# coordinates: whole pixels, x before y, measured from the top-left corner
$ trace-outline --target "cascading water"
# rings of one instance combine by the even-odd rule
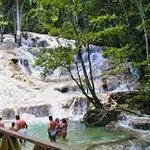
[[[47,35],[43,35],[34,33],[27,33],[25,38],[22,38],[22,47],[18,48],[15,48],[13,54],[17,60],[18,58],[18,63],[20,70],[18,74],[14,75],[15,73],[9,76],[16,77],[17,75],[17,79],[23,78],[23,81],[27,81],[33,84],[34,87],[30,87],[24,83],[23,85],[17,85],[20,82],[16,80],[15,81],[16,84],[19,89],[15,88],[13,93],[19,93],[18,96],[14,94],[15,102],[20,102],[15,104],[12,103],[11,105],[18,108],[17,110],[25,104],[20,104],[25,102],[26,106],[24,107],[29,107],[35,105],[36,107],[38,102],[41,105],[52,105],[49,113],[56,116],[63,116],[62,113],[65,117],[78,118],[81,110],[77,109],[79,112],[74,113],[73,111],[76,111],[74,103],[67,109],[62,109],[62,106],[65,100],[72,100],[76,95],[76,94],[81,92],[78,90],[76,91],[77,93],[72,92],[72,95],[65,93],[66,94],[55,92],[55,84],[49,83],[37,83],[43,69],[39,67],[33,67],[34,61],[37,54],[41,51],[43,47],[50,48],[56,48],[60,46],[60,45],[66,47],[70,45],[74,48],[75,41],[52,37]],[[110,61],[102,56],[102,48],[94,45],[90,45],[90,56],[92,67],[92,71],[95,77],[96,92],[103,92],[103,88],[102,86],[103,82],[98,78],[102,72],[111,68]],[[111,77],[107,79],[108,85],[108,90],[127,90],[125,83],[121,84],[115,77]],[[54,72],[49,78],[52,80],[55,79],[59,79],[61,76],[61,69],[57,68]],[[82,56],[88,73],[89,73],[88,51],[85,51]],[[12,36],[5,35],[4,42],[10,41],[14,41]],[[86,111],[86,106],[84,103],[84,108],[80,108],[84,110],[81,116],[83,116]],[[78,74],[75,67],[72,71],[74,75]],[[82,71],[81,66],[79,66],[80,74],[83,75]],[[2,69],[7,75],[6,71],[10,70],[5,68],[6,72]],[[3,50],[0,56],[3,57]],[[62,85],[66,82],[62,80]],[[78,61],[78,58],[76,57],[75,61]],[[30,109],[24,108],[25,111]],[[26,76],[25,80],[22,76]],[[35,88],[38,84],[39,88]],[[57,89],[60,86],[56,85],[56,86]],[[66,115],[64,114],[70,113],[70,115]],[[70,80],[67,85],[70,85]],[[45,89],[42,89],[44,85]],[[27,94],[31,92],[33,94]],[[53,103],[54,100],[57,103]],[[39,84],[42,86],[40,88]],[[18,90],[23,90],[19,92]],[[14,98],[9,98],[12,99]],[[76,117],[75,116],[76,113]]]
[[[1,106],[0,111],[2,116],[7,119],[14,117],[15,114],[29,113],[34,115],[38,117],[43,116],[47,116],[50,114],[60,118],[64,117],[69,118],[69,114],[67,114],[68,110],[63,110],[62,107],[64,101],[72,99],[72,96],[66,94],[64,95],[54,90],[56,85],[53,83],[46,83],[39,80],[40,74],[42,69],[37,67],[36,68],[32,67],[32,63],[34,63],[35,56],[30,53],[31,47],[29,47],[30,40],[23,39],[23,43],[22,47],[18,48],[14,46],[13,48],[10,43],[6,43],[9,41],[13,41],[13,36],[5,36],[5,40],[4,38],[5,43],[0,45],[2,50],[0,52],[1,60],[0,71],[1,69],[0,76],[0,81],[1,85],[6,85],[0,88],[1,98]],[[52,37],[50,42],[55,45],[54,47],[58,46],[58,42],[59,41]],[[69,43],[70,44],[67,40],[59,39],[63,46],[65,46]],[[42,41],[39,37],[38,45]],[[47,36],[49,40],[49,38],[51,37]],[[4,82],[7,81],[7,84]],[[56,75],[56,73],[53,74]],[[66,115],[65,114],[66,111]]]
[[[67,85],[69,90],[74,88],[74,86],[70,88],[72,86],[72,82],[69,80],[59,80],[59,77],[61,77],[61,69],[57,69],[49,79],[57,79],[58,82],[53,81],[48,83],[43,82],[40,80],[40,75],[42,68],[32,66],[37,55],[42,49],[42,47],[55,48],[61,45],[63,46],[74,45],[75,41],[70,41],[63,39],[55,38],[47,35],[43,35],[31,33],[28,33],[28,38],[22,38],[22,47],[18,48],[8,44],[1,45],[0,54],[0,85],[1,83],[0,92],[1,95],[0,100],[0,115],[8,119],[13,118],[16,113],[22,114],[22,117],[26,119],[32,127],[34,121],[34,124],[36,119],[38,124],[48,122],[48,119],[46,118],[39,120],[35,117],[41,117],[45,116],[52,115],[59,118],[68,118],[71,120],[80,120],[83,116],[87,110],[87,102],[85,98],[81,94],[78,89],[74,92],[73,90],[65,93],[60,92],[57,90],[55,90]],[[103,82],[99,79],[100,73],[111,68],[110,61],[102,57],[102,48],[92,45],[90,47],[90,56],[92,64],[93,72],[95,74],[95,78],[96,92],[104,92],[102,86]],[[115,90],[119,91],[123,90],[127,91],[128,90],[124,82],[120,83],[117,77],[107,77],[108,86],[108,90],[111,91]],[[87,134],[93,133],[93,129],[90,129],[88,133],[85,132],[83,125],[79,131],[75,130],[75,135],[77,131],[81,137],[87,137]],[[106,130],[99,133],[99,128],[95,132],[100,134],[96,137],[91,137],[99,140],[104,139]],[[89,64],[87,58],[89,54],[85,51],[83,54],[84,61],[89,74]],[[12,36],[5,35],[4,42],[14,42]],[[137,75],[135,70],[131,66],[130,69],[134,77]],[[76,70],[75,68],[71,71],[76,75]],[[74,140],[71,141],[80,141],[75,139],[74,138],[74,134],[71,138]],[[82,71],[80,67],[80,74],[82,74]],[[124,124],[128,123],[129,121],[128,119]],[[47,128],[45,124],[44,126],[45,130]],[[80,127],[77,125],[76,129]],[[99,138],[102,133],[103,136]],[[70,128],[70,134],[72,131]],[[81,130],[84,132],[82,134]],[[83,140],[81,138],[80,142]]]

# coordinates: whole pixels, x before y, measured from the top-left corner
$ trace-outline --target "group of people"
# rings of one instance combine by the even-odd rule
[[[61,120],[60,121],[57,117],[54,121],[52,116],[49,116],[48,133],[49,137],[51,141],[52,142],[56,142],[56,137],[60,137],[62,139],[66,139],[67,133],[67,125],[68,127],[66,119],[64,118]],[[21,116],[17,115],[16,116],[16,121],[11,123],[11,127],[9,129],[17,132],[22,135],[27,135],[27,130],[28,126],[25,120],[19,117]],[[0,127],[6,128],[5,127],[4,123],[1,116],[0,119]],[[0,138],[3,138],[3,133],[0,133]],[[24,141],[20,140],[19,139],[20,143],[24,143],[22,142]]]
[[[50,116],[49,117],[48,132],[50,140],[52,141],[50,142],[56,142],[56,137],[60,137],[62,139],[66,139],[67,133],[67,125],[68,127],[66,119],[64,118],[61,120],[60,121],[57,117],[54,121],[53,118],[54,117]]]
[[[23,135],[26,135],[28,126],[25,120],[21,119],[19,115],[16,115],[15,119],[16,117],[16,121],[11,123],[11,127],[9,129],[17,132]],[[0,127],[4,127],[3,128],[5,127],[3,120],[2,122],[2,117],[0,117]],[[3,138],[3,134],[1,132],[0,137]],[[22,141],[20,138],[20,143],[22,143]]]

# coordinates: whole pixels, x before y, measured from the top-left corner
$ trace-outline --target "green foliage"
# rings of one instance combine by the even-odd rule
[[[130,107],[135,109],[135,108],[142,111],[144,113],[150,114],[150,108],[149,110],[150,106],[150,76],[149,79],[143,81],[140,86],[139,89],[139,94],[136,95],[133,99],[130,104]]]
[[[143,29],[143,27],[146,27],[146,29],[150,29],[150,19],[147,20],[143,23],[138,26],[138,29]]]
[[[113,63],[113,66],[111,70],[105,71],[101,74],[101,77],[104,78],[106,77],[106,79],[108,75],[116,76],[117,75],[122,75],[123,71],[124,73],[125,68],[122,64],[118,64],[116,61],[111,63]]]
[[[126,60],[127,60],[130,55],[130,49],[128,45],[125,46],[120,48],[112,47],[106,48],[106,49],[103,53],[104,56],[112,60],[114,60],[118,62],[122,62]]]
[[[125,29],[125,26],[124,25],[120,25],[118,26],[107,28],[97,34],[101,37],[104,37],[105,38],[109,36],[118,36],[122,34]]]
[[[24,3],[22,23],[23,30],[34,32],[50,34],[51,35],[69,39],[73,39],[76,40],[76,44],[78,51],[74,49],[68,48],[59,48],[55,50],[50,50],[44,49],[39,56],[35,64],[42,66],[47,73],[49,69],[54,69],[61,66],[66,67],[70,67],[72,61],[74,56],[78,52],[79,55],[79,48],[84,45],[93,44],[105,47],[104,56],[111,59],[115,64],[122,63],[129,60],[138,66],[142,64],[148,64],[149,52],[149,47],[148,42],[150,34],[150,0],[111,0],[107,1],[101,0],[45,0],[28,0],[29,1],[24,0],[20,1],[20,6]],[[16,21],[15,17],[16,13],[16,6],[15,0],[0,0],[0,11],[4,18],[0,20],[0,26],[6,26],[5,30],[9,33],[13,33],[16,29]],[[114,74],[117,72],[121,73],[124,70],[118,66],[110,73]],[[148,87],[145,83],[141,88]],[[148,46],[145,46],[146,40]],[[146,92],[143,93],[146,95]],[[9,8],[9,12],[7,11]]]
[[[92,18],[89,23],[91,23],[89,25],[92,30],[95,31],[99,31],[104,29],[105,28],[106,28],[111,25],[113,21],[117,18],[115,14],[111,15],[106,14],[106,15],[97,16],[96,18]]]
[[[9,22],[5,21],[3,15],[0,15],[0,27],[3,27],[7,25],[8,23]]]
[[[64,22],[62,26],[60,36],[68,39],[74,39],[75,38],[75,34],[71,24],[68,22]]]
[[[59,67],[69,68],[71,65],[73,61],[74,56],[76,52],[76,51],[74,48],[73,50],[71,46],[67,48],[65,48],[61,47],[56,49],[43,49],[36,60],[36,65],[38,65],[42,67],[43,67],[44,71],[48,73],[50,71],[48,70],[53,70]]]

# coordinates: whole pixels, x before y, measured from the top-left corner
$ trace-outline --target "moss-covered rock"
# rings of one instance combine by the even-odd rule
[[[121,111],[119,110],[114,109],[112,110],[106,110],[103,109],[99,110],[90,110],[85,114],[84,118],[83,118],[86,125],[89,126],[104,126],[111,122],[112,121],[117,121],[119,114],[120,116]]]

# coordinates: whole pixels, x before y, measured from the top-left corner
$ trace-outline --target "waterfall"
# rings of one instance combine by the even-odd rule
[[[80,96],[80,91],[76,85],[69,84],[73,82],[64,75],[66,75],[61,68],[56,69],[53,73],[50,73],[49,80],[53,81],[45,83],[46,82],[41,81],[41,73],[43,69],[39,67],[34,67],[33,65],[36,57],[43,47],[50,48],[56,48],[60,45],[66,47],[72,45],[72,47],[75,47],[75,41],[52,37],[52,36],[38,34],[29,32],[27,35],[22,37],[22,46],[18,48],[10,44],[10,41],[13,42],[14,38],[10,35],[4,35],[4,42],[9,42],[2,45],[0,45],[2,47],[0,53],[1,60],[0,69],[0,85],[5,85],[0,88],[1,97],[0,98],[0,104],[5,107],[1,108],[0,109],[1,114],[7,118],[11,118],[14,114],[19,113],[29,113],[36,116],[53,115],[53,116],[62,118],[63,117],[69,118],[77,120],[83,117],[84,114],[86,113],[87,107],[86,99]],[[105,92],[103,88],[103,82],[100,78],[100,75],[105,71],[111,69],[111,61],[102,56],[103,48],[94,45],[90,45],[90,57],[92,65],[92,69],[94,76],[94,81],[97,93],[101,92]],[[111,76],[107,78],[108,89],[109,91],[120,90],[127,90],[127,89],[124,83],[118,81],[118,77]],[[86,50],[85,50],[82,56],[88,73],[89,73],[89,69],[88,54]],[[61,93],[55,90],[67,84],[69,91],[66,93]],[[73,101],[68,108],[64,108],[63,106],[66,101]],[[71,72],[75,75],[77,75],[76,69],[74,66]],[[83,74],[81,67],[79,65],[80,74]],[[78,61],[78,57],[75,57],[75,61]],[[13,63],[13,59],[18,63]],[[38,109],[43,113],[38,113]],[[7,109],[8,113],[5,113]],[[20,67],[16,69],[17,66]],[[7,84],[4,82],[7,81]]]
[[[71,106],[69,112],[70,110],[69,114],[70,114],[69,118],[70,116],[70,119],[75,120],[82,120],[85,113],[86,111],[87,113],[87,100],[85,98],[79,97],[74,97],[73,100],[73,102]]]

